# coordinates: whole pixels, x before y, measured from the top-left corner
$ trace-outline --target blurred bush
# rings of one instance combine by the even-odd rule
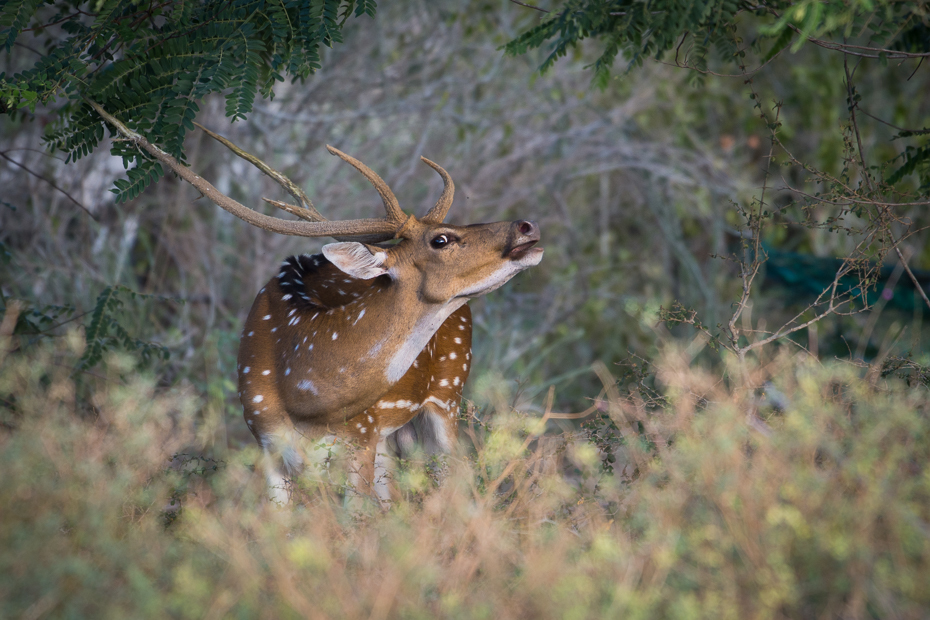
[[[470,411],[462,420],[464,449],[449,458],[447,483],[438,488],[419,477],[397,477],[406,498],[387,513],[343,510],[337,487],[310,484],[294,507],[280,510],[261,500],[263,480],[251,470],[258,449],[235,451],[222,461],[200,456],[203,446],[189,420],[205,403],[190,391],[157,389],[146,375],[119,381],[132,363],[124,357],[110,357],[96,381],[88,412],[74,398],[74,381],[62,360],[79,357],[83,344],[73,331],[67,338],[0,361],[0,405],[19,420],[0,435],[0,617],[283,617],[715,618],[924,617],[930,606],[930,425],[928,392],[848,365],[822,366],[805,358],[783,356],[751,372],[778,399],[731,388],[671,350],[654,369],[655,399],[611,382],[598,406],[614,435],[546,430],[536,415],[510,409]],[[746,424],[750,410],[758,410],[764,422]]]

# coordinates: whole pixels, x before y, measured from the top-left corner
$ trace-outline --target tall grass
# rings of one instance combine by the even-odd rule
[[[930,427],[927,389],[876,379],[867,382],[853,366],[826,366],[787,356],[754,371],[754,382],[770,379],[769,399],[728,386],[727,378],[703,372],[678,355],[668,354],[656,372],[660,401],[608,384],[598,424],[614,430],[609,442],[582,431],[563,433],[542,427],[538,415],[501,408],[462,415],[462,450],[449,459],[445,483],[437,488],[415,463],[403,468],[397,479],[406,496],[387,513],[343,510],[337,486],[305,479],[300,500],[284,510],[262,501],[263,482],[252,466],[260,457],[254,447],[200,458],[194,414],[205,405],[194,392],[158,389],[126,359],[112,358],[98,376],[72,376],[69,364],[84,345],[74,333],[67,338],[8,356],[0,364],[3,429],[0,443],[0,617],[189,618],[249,617],[674,618],[921,618],[930,610]],[[93,382],[89,408],[75,399],[75,381]],[[759,409],[765,423],[746,423],[751,408]]]

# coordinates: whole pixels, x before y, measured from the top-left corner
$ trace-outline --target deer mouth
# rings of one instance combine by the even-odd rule
[[[513,248],[507,253],[507,257],[513,260],[518,260],[523,258],[532,251],[534,246],[538,243],[538,239],[537,239],[519,245]],[[541,248],[536,251],[542,252]]]

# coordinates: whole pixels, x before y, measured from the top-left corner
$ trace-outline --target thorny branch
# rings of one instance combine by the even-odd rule
[[[862,174],[871,194],[875,191],[867,166],[856,116],[856,112],[858,104],[854,96],[854,89],[848,63],[848,57],[844,54],[844,69],[846,78],[847,96],[849,104],[851,124],[855,133]],[[930,308],[930,300],[913,273],[899,247],[898,241],[889,227],[887,231],[888,236],[902,266],[926,305]],[[884,213],[889,210],[888,205],[882,204],[878,206]]]

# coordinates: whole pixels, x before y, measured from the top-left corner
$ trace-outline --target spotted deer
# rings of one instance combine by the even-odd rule
[[[454,183],[445,169],[425,158],[420,158],[441,176],[445,187],[435,206],[420,219],[404,213],[386,182],[360,161],[328,145],[328,151],[356,168],[379,193],[387,215],[379,219],[327,221],[313,206],[302,190],[287,178],[217,134],[200,128],[273,178],[298,200],[300,206],[264,199],[305,221],[285,220],[261,214],[220,193],[212,185],[137,134],[118,124],[120,132],[196,187],[213,202],[247,222],[273,233],[311,237],[335,237],[338,242],[323,246],[321,254],[290,257],[259,292],[246,319],[238,355],[239,393],[246,423],[266,456],[263,464],[272,500],[287,502],[287,481],[300,473],[304,461],[294,446],[296,437],[343,437],[358,446],[349,484],[360,493],[371,493],[384,507],[392,501],[385,460],[390,453],[404,455],[418,441],[429,454],[449,453],[456,436],[458,406],[471,368],[471,314],[466,302],[499,288],[519,272],[542,261],[543,249],[535,247],[540,238],[538,225],[526,220],[457,226],[442,223],[453,201]],[[120,122],[92,104],[110,123]]]
[[[288,436],[294,429],[309,437],[341,435],[359,448],[360,462],[352,468],[350,487],[372,490],[382,505],[391,502],[385,459],[390,452],[402,456],[419,439],[427,453],[449,453],[456,436],[458,409],[471,364],[471,314],[466,301],[498,288],[523,269],[537,264],[542,259],[537,225],[526,220],[456,227],[442,223],[453,199],[454,183],[444,169],[424,158],[445,180],[444,192],[435,206],[421,219],[403,214],[390,188],[368,166],[329,146],[329,151],[354,166],[377,188],[394,231],[375,240],[401,239],[392,247],[346,240],[324,246],[321,255],[290,257],[259,293],[245,323],[239,354],[239,388],[247,425],[273,462],[266,464],[269,485],[282,502],[286,479],[299,473],[302,463]],[[352,230],[340,230],[340,238],[373,234],[371,227],[360,223]]]

